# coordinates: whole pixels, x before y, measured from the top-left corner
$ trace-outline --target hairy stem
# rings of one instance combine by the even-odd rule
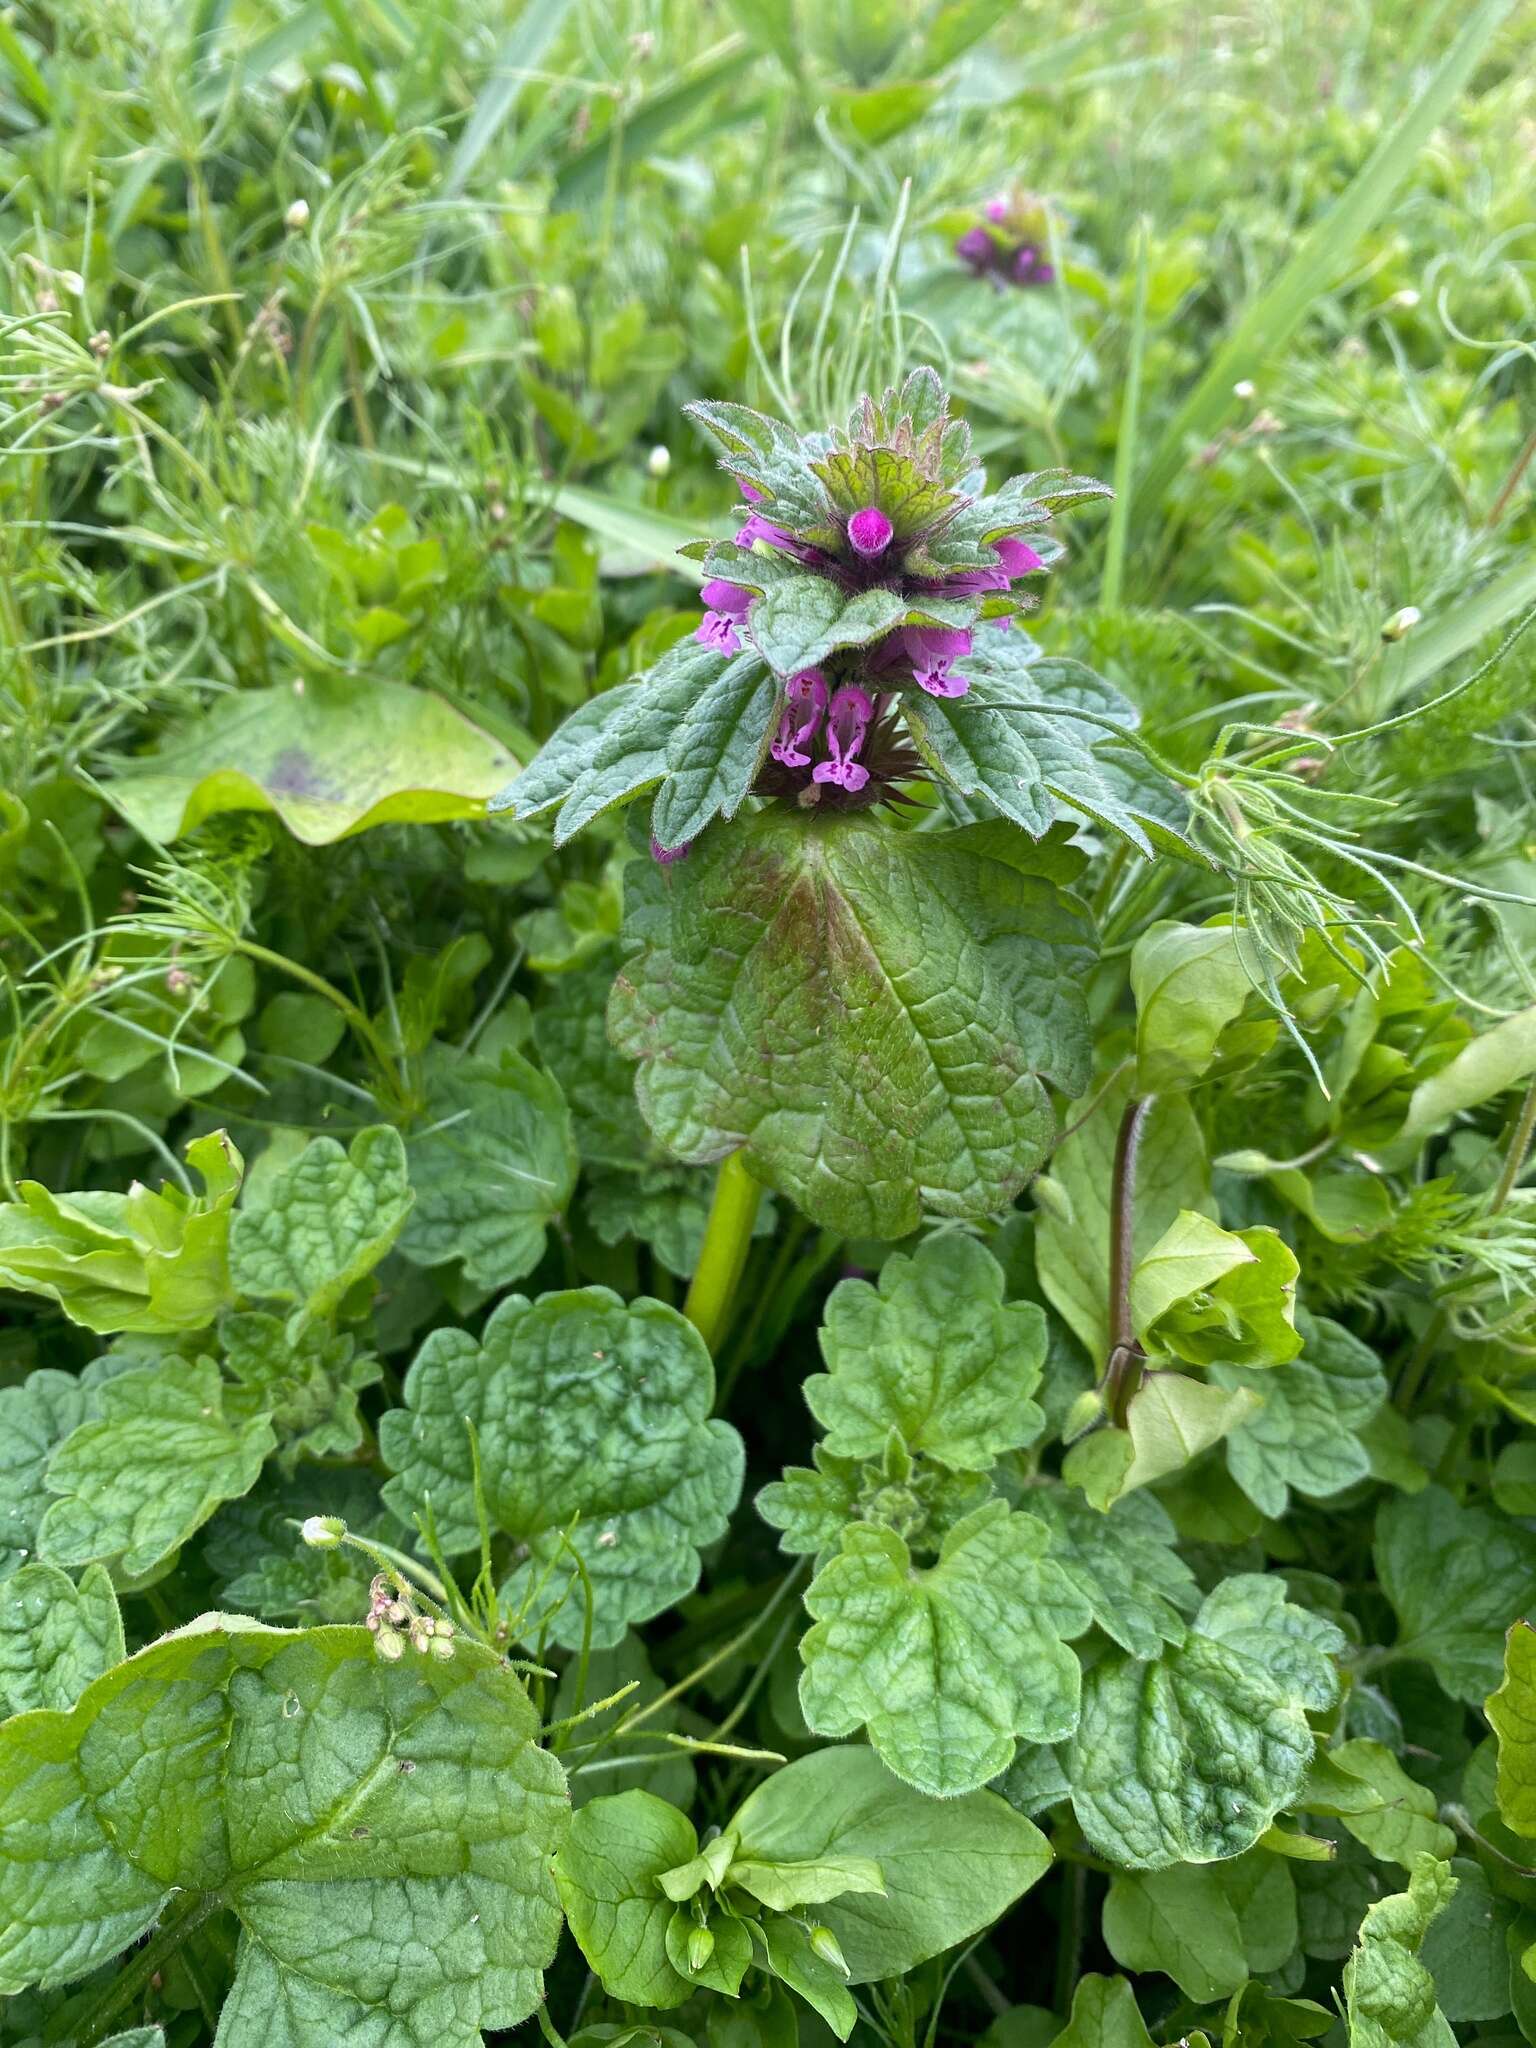
[[[105,1988],[97,2004],[77,2022],[79,2048],[89,2048],[104,2037],[114,2020],[141,1993],[188,1936],[224,1904],[218,1893],[188,1891],[174,1897],[153,1937],[131,1958]]]
[[[684,1313],[702,1335],[712,1354],[717,1354],[728,1329],[734,1296],[744,1267],[764,1189],[748,1172],[739,1153],[732,1153],[721,1163],[699,1260],[685,1300]]]
[[[1110,1348],[1102,1382],[1106,1409],[1113,1425],[1123,1426],[1128,1405],[1140,1382],[1140,1368],[1144,1355],[1135,1338],[1130,1305],[1130,1281],[1133,1266],[1137,1171],[1140,1145],[1156,1095],[1132,1098],[1123,1115],[1117,1138],[1111,1197],[1109,1298]]]

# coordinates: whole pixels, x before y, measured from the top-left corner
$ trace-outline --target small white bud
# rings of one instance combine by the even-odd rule
[[[652,477],[658,479],[665,478],[670,472],[672,460],[669,448],[663,444],[658,444],[651,449],[647,462],[647,469]]]
[[[306,227],[310,219],[310,208],[308,202],[301,197],[292,202],[285,212],[284,219],[285,226],[291,231],[296,232]]]
[[[1387,302],[1389,308],[1403,310],[1412,310],[1419,305],[1421,295],[1415,288],[1404,287],[1391,295]]]
[[[1420,609],[1411,605],[1399,609],[1386,621],[1381,630],[1383,640],[1394,642],[1402,640],[1420,621],[1422,616]]]
[[[301,1534],[304,1542],[311,1547],[325,1549],[338,1547],[347,1533],[345,1522],[340,1517],[313,1515],[305,1519],[301,1528]]]
[[[1237,381],[1233,387],[1233,395],[1240,400],[1246,402],[1252,400],[1256,394],[1256,386],[1252,379],[1244,378]]]

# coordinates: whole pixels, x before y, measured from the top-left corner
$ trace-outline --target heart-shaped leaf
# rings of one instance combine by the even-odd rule
[[[1042,1073],[1073,1091],[1086,1074],[1087,1040],[1081,978],[1090,956],[1086,918],[1066,889],[1080,858],[1054,841],[1033,850],[1003,825],[939,834],[894,833],[859,813],[807,819],[776,810],[712,830],[687,862],[646,879],[631,930],[645,945],[616,982],[609,1023],[620,1048],[641,1061],[637,1099],[655,1135],[683,1159],[704,1164],[743,1146],[751,1169],[820,1223],[845,1235],[901,1236],[918,1225],[924,1206],[941,1215],[982,1216],[1003,1207],[1043,1157],[1053,1124]]]

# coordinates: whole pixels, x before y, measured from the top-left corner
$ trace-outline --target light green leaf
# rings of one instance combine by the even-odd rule
[[[634,1101],[634,1066],[615,1049],[607,1034],[606,1013],[617,965],[617,948],[609,947],[588,966],[547,978],[533,1014],[533,1035],[543,1067],[557,1081],[567,1103],[582,1162],[588,1167],[633,1168],[650,1164],[660,1156]]]
[[[1081,1488],[1094,1508],[1105,1509],[1142,1487],[1177,1472],[1251,1418],[1261,1398],[1247,1389],[1228,1390],[1167,1371],[1148,1373],[1128,1404],[1125,1428],[1100,1428],[1073,1445],[1063,1464],[1063,1478]]]
[[[858,2011],[841,1971],[814,1950],[806,1928],[798,1921],[772,1914],[754,1928],[754,1941],[764,1966],[812,2006],[840,2040],[846,2040],[856,2021]]]
[[[1419,1954],[1432,1921],[1453,1896],[1457,1882],[1448,1864],[1428,1854],[1415,1859],[1407,1891],[1378,1901],[1368,1909],[1361,1924],[1358,1941],[1343,1971],[1350,2048],[1451,2048],[1456,2038],[1436,2003],[1435,1983]]]
[[[737,1858],[777,1864],[789,1859],[867,1859],[879,1869],[884,1893],[850,1891],[818,1907],[816,1917],[836,1935],[854,1984],[899,1976],[990,1925],[1046,1872],[1052,1857],[1040,1831],[992,1793],[978,1790],[940,1803],[908,1788],[866,1747],[832,1747],[802,1757],[773,1773],[747,1800],[728,1825],[738,1840]]]
[[[381,824],[434,822],[480,815],[517,765],[505,747],[435,694],[370,674],[367,679],[313,674],[292,682],[218,697],[191,721],[166,733],[155,754],[125,760],[103,789],[109,801],[146,839],[163,844],[188,834],[210,816],[229,811],[271,811],[303,844],[321,845]]]
[[[237,1973],[219,2024],[222,2048],[330,2048],[338,2039],[429,2048],[479,2048],[481,2029],[511,2027],[533,2010],[558,1938],[559,1912],[548,1867],[568,1814],[560,1765],[537,1745],[538,1722],[520,1686],[489,1652],[462,1642],[454,1659],[384,1664],[361,1627],[285,1633],[208,1616],[97,1679],[72,1713],[30,1713],[0,1728],[0,1992],[77,1980],[137,1939],[178,1892],[189,1905],[211,1892],[238,1913],[243,1930]]]
[[[44,1476],[48,1490],[57,1496],[42,1519],[38,1548],[47,1561],[72,1567],[103,1560],[131,1578],[147,1574],[200,1527],[221,1502],[246,1493],[277,1443],[265,1414],[233,1414],[215,1362],[205,1358],[195,1362],[172,1359],[122,1373],[98,1390],[95,1419],[80,1424],[53,1453]]]
[[[1409,1104],[1408,1116],[1391,1151],[1406,1151],[1464,1111],[1496,1097],[1529,1078],[1536,1069],[1536,1008],[1535,1004],[1508,1017],[1470,1041],[1454,1058],[1415,1088]]]
[[[1179,1864],[1168,1869],[1114,1874],[1103,1908],[1104,1942],[1120,1966],[1136,1972],[1160,1971],[1173,1979],[1185,1996],[1201,2004],[1227,1998],[1247,1981],[1249,1973],[1237,1915],[1224,1894],[1223,1877],[1228,1867]]]
[[[1174,921],[1160,921],[1148,927],[1131,951],[1130,978],[1137,1009],[1137,1087],[1147,1093],[1188,1088],[1205,1074],[1217,1056],[1221,1033],[1241,1015],[1255,987],[1240,955],[1232,925],[1195,926]]]
[[[1096,1624],[1125,1650],[1138,1657],[1155,1658],[1163,1642],[1181,1643],[1187,1630],[1183,1615],[1199,1605],[1195,1577],[1174,1549],[1176,1530],[1164,1507],[1150,1494],[1134,1493],[1106,1513],[1095,1508],[1072,1487],[1036,1485],[1024,1490],[1018,1510],[1041,1518],[1051,1532],[1050,1558],[1089,1604]]]
[[[528,1549],[501,1596],[515,1605],[537,1590],[536,1615],[560,1643],[578,1648],[583,1635],[583,1591],[568,1549],[581,1557],[593,1588],[592,1641],[614,1645],[629,1623],[647,1620],[684,1596],[698,1582],[699,1548],[723,1535],[741,1486],[743,1451],[735,1429],[708,1418],[714,1395],[714,1370],[702,1338],[676,1311],[650,1299],[625,1304],[606,1288],[591,1288],[502,1301],[478,1342],[458,1328],[430,1334],[406,1377],[406,1408],[390,1411],[379,1424],[380,1452],[397,1475],[384,1488],[387,1504],[407,1523],[430,1507],[444,1547],[452,1555],[478,1543],[469,1421],[474,1428],[489,1520]]]
[[[1264,1227],[1229,1233],[1197,1211],[1183,1210],[1133,1269],[1130,1285],[1131,1316],[1139,1341],[1150,1356],[1166,1355],[1200,1366],[1227,1364],[1252,1368],[1281,1364],[1301,1348],[1294,1326],[1294,1290],[1299,1268],[1294,1255],[1275,1231]]]
[[[1461,1507],[1445,1489],[1433,1484],[1410,1498],[1385,1502],[1377,1516],[1374,1555],[1377,1574],[1400,1622],[1393,1658],[1424,1660],[1451,1697],[1479,1705],[1501,1680],[1505,1634],[1536,1602],[1536,1534],[1483,1508]]]
[[[309,1315],[324,1316],[335,1310],[351,1287],[375,1267],[398,1237],[411,1204],[404,1144],[394,1128],[378,1124],[358,1132],[347,1151],[333,1138],[317,1137],[276,1174],[260,1176],[236,1218],[231,1237],[231,1266],[236,1286],[247,1295],[288,1304]]]
[[[206,1327],[231,1297],[228,1251],[232,1206],[241,1181],[242,1160],[222,1130],[194,1141],[187,1148],[188,1162],[204,1177],[205,1194],[193,1197],[169,1182],[157,1194],[136,1182],[126,1195],[100,1190],[55,1196],[35,1182],[21,1181],[18,1201],[0,1204],[0,1285],[53,1299],[71,1321],[100,1333],[169,1334]]]
[[[1122,1977],[1110,1977],[1089,1973],[1077,1980],[1070,2018],[1065,2028],[1057,2034],[1051,2048],[1152,2048],[1151,2037],[1140,2015],[1131,1985]]]
[[[693,1983],[673,1967],[667,1953],[666,1932],[675,1907],[658,1882],[663,1873],[694,1858],[698,1839],[690,1820],[673,1806],[642,1789],[591,1800],[575,1816],[554,1863],[554,1877],[572,1935],[610,1995],[636,2005],[665,2010],[683,2003],[693,1993]]]
[[[915,1569],[905,1542],[889,1529],[859,1523],[844,1532],[841,1551],[821,1570],[804,1597],[815,1625],[802,1640],[801,1706],[814,1731],[843,1737],[866,1725],[876,1751],[896,1774],[922,1791],[948,1797],[980,1787],[1009,1764],[1016,1739],[1052,1743],[1070,1733],[1077,1720],[1079,1669],[1064,1639],[1083,1633],[1091,1619],[1089,1607],[1050,1558],[1044,1525],[992,1500],[949,1530],[933,1567]]]
[[[619,974],[609,1021],[618,1046],[640,1062],[638,1102],[656,1137],[687,1162],[707,1164],[741,1148],[754,1175],[788,1195],[811,1219],[844,1235],[900,1236],[918,1227],[923,1211],[964,1218],[992,1213],[1009,1200],[1043,1156],[1053,1124],[1042,1073],[1075,1090],[1084,1076],[1087,1045],[1082,989],[1088,927],[1065,886],[1077,873],[1078,857],[1053,841],[1033,850],[1004,825],[946,833],[892,833],[864,813],[807,817],[781,808],[711,831],[687,862],[651,879],[652,901],[635,919],[646,949]]]
[[[110,1577],[100,1565],[89,1566],[77,1584],[53,1565],[32,1563],[0,1582],[0,1719],[36,1708],[70,1708],[91,1681],[126,1655],[122,1625]]]
[[[1376,1802],[1341,1812],[1343,1826],[1379,1860],[1397,1862],[1410,1871],[1422,1853],[1449,1860],[1458,1841],[1453,1830],[1437,1820],[1438,1802],[1433,1791],[1409,1776],[1389,1749],[1380,1743],[1360,1738],[1326,1751],[1326,1761],[1379,1795]]]
[[[19,1386],[0,1389],[0,1572],[8,1573],[34,1556],[41,1519],[53,1499],[44,1482],[44,1473],[55,1448],[83,1421],[94,1406],[94,1394],[80,1378],[45,1367],[34,1372]]]
[[[667,774],[657,794],[650,827],[662,847],[675,848],[692,841],[716,816],[733,817],[746,797],[765,753],[778,699],[778,683],[753,654],[739,655],[705,685],[674,728],[667,748]]]
[[[1536,1836],[1536,1629],[1523,1620],[1510,1629],[1504,1649],[1504,1674],[1502,1682],[1487,1700],[1485,1711],[1498,1741],[1497,1802],[1501,1819],[1520,1836]]]
[[[1325,1711],[1336,1699],[1339,1680],[1331,1659],[1345,1644],[1334,1625],[1285,1601],[1282,1580],[1243,1573],[1222,1582],[1205,1600],[1183,1644],[1169,1647],[1155,1664],[1112,1653],[1085,1675],[1081,1717],[1068,1760],[1074,1810],[1089,1842],[1112,1862],[1139,1869],[1219,1861],[1252,1846],[1301,1790],[1314,1749],[1306,1711]]]
[[[1303,1344],[1301,1355],[1280,1368],[1247,1372],[1220,1364],[1211,1375],[1221,1388],[1250,1390],[1264,1405],[1226,1437],[1226,1458],[1233,1477],[1263,1514],[1276,1519],[1286,1514],[1291,1487],[1313,1500],[1331,1497],[1370,1475],[1371,1459],[1359,1433],[1386,1401],[1387,1381],[1375,1353],[1339,1323],[1298,1310],[1296,1328]]]
[[[987,1471],[1003,1452],[1033,1443],[1045,1423],[1032,1394],[1039,1383],[1046,1350],[1045,1315],[1028,1301],[1004,1305],[1004,1271],[983,1244],[953,1233],[926,1240],[911,1257],[895,1253],[884,1262],[877,1287],[861,1279],[842,1280],[827,1300],[819,1342],[829,1373],[812,1375],[804,1383],[805,1398],[824,1430],[826,1451],[837,1457],[878,1458],[893,1426],[909,1448],[957,1469]]]
[[[458,1258],[469,1281],[487,1290],[502,1289],[529,1274],[543,1255],[547,1228],[572,1198],[578,1167],[569,1114],[559,1084],[510,1050],[495,1060],[437,1044],[423,1060],[424,1107],[421,1126],[408,1136],[406,1154],[416,1203],[401,1240],[401,1251],[417,1265],[436,1266]]]
[[[381,1368],[376,1356],[358,1353],[351,1337],[332,1334],[324,1323],[309,1322],[294,1332],[279,1318],[259,1311],[227,1313],[219,1326],[224,1362],[247,1393],[251,1405],[268,1416],[279,1444],[278,1464],[290,1474],[299,1458],[349,1458],[364,1440],[357,1393],[380,1380]]]
[[[1096,1088],[1062,1114],[1071,1134],[1054,1152],[1049,1175],[1037,1187],[1037,1262],[1042,1289],[1094,1362],[1101,1365],[1108,1355],[1110,1204],[1117,1131],[1134,1091],[1128,1076],[1099,1093]],[[1208,1210],[1211,1202],[1203,1134],[1186,1098],[1160,1095],[1144,1122],[1139,1153],[1133,1254],[1138,1260],[1153,1246],[1182,1210]]]

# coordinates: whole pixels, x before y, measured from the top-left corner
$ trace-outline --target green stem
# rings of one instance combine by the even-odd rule
[[[699,1260],[686,1299],[683,1312],[701,1334],[713,1355],[717,1353],[728,1328],[733,1299],[744,1267],[764,1189],[761,1183],[752,1178],[739,1152],[728,1155],[720,1167]]]
[[[1063,1871],[1063,1894],[1057,1953],[1054,1992],[1055,2009],[1063,2015],[1070,2011],[1078,1978],[1086,1921],[1087,1873],[1085,1867],[1075,1863]]]
[[[174,1900],[152,1939],[130,1959],[105,1990],[99,2002],[77,2023],[79,2048],[87,2048],[104,2037],[113,2021],[140,1993],[188,1936],[224,1904],[217,1892],[185,1892]]]

